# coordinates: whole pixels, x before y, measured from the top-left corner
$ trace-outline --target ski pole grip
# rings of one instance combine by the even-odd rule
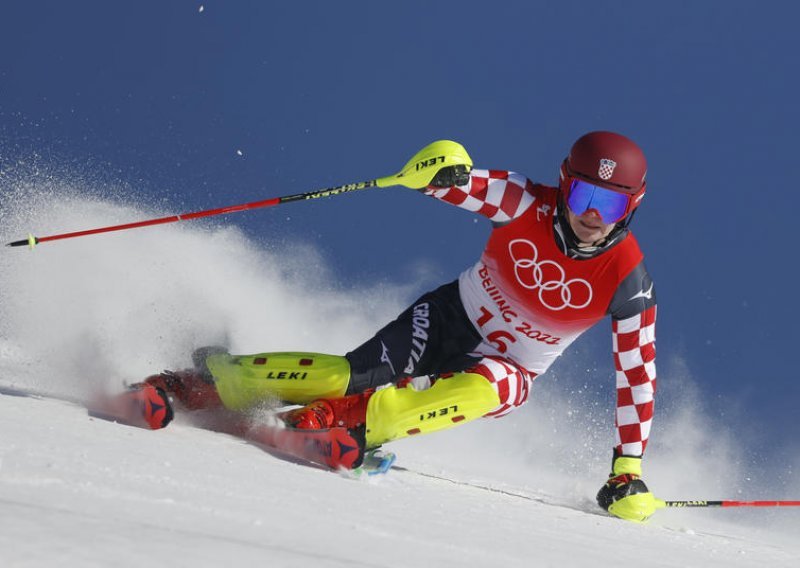
[[[456,142],[447,140],[439,140],[428,145],[414,155],[407,163],[400,172],[392,176],[378,179],[376,184],[380,187],[388,187],[392,185],[400,185],[413,189],[422,189],[429,185],[432,180],[441,168],[456,165],[464,165],[472,168],[472,160],[462,145]]]

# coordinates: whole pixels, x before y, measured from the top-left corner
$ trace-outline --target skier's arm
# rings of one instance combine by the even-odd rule
[[[653,414],[656,385],[655,352],[655,334],[656,304],[653,284],[642,263],[622,283],[611,305],[612,319],[613,348],[616,371],[617,402],[615,426],[616,438],[612,471],[606,483],[598,492],[597,501],[600,506],[619,518],[635,521],[644,521],[656,510],[655,499],[641,478],[642,474],[641,458],[647,445]]]
[[[656,389],[655,340],[656,304],[651,281],[644,272],[644,283],[648,283],[626,298],[620,311],[624,313],[637,308],[643,310],[627,317],[612,317],[613,346],[617,380],[616,441],[614,448],[614,457],[609,478],[597,494],[597,503],[614,516],[631,521],[643,521],[656,511],[655,499],[642,478],[642,458],[650,433],[650,426],[653,416],[653,402]]]
[[[656,385],[655,346],[655,332],[656,306],[653,305],[637,315],[621,320],[612,319],[613,346],[616,374],[616,384],[617,400],[615,418],[616,437],[614,451],[615,456],[625,456],[642,457],[649,437],[653,414]]]
[[[641,457],[647,444],[652,420],[656,387],[655,344],[656,300],[654,284],[642,262],[622,281],[610,305],[612,320],[612,341],[616,375],[617,403],[615,417],[616,437],[614,455]]]
[[[523,175],[509,171],[473,169],[469,172],[458,172],[450,168],[444,168],[434,179],[431,185],[422,190],[425,194],[454,205],[483,215],[496,224],[506,223],[522,215],[534,201],[534,184]]]

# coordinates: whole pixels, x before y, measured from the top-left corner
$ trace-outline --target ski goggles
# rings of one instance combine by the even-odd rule
[[[567,197],[567,204],[574,214],[580,216],[590,209],[597,211],[605,224],[612,224],[621,220],[634,209],[632,195],[601,187],[579,179],[573,179],[569,185],[569,189]]]

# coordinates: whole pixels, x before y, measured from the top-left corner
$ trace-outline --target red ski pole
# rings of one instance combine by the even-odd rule
[[[242,204],[208,210],[200,211],[129,223],[39,237],[29,235],[28,238],[8,243],[6,246],[15,247],[28,245],[32,248],[37,244],[58,240],[144,227],[219,215],[259,208],[266,208],[292,201],[337,195],[343,193],[376,186],[377,180],[344,185],[313,192],[269,199]]]
[[[362,182],[345,184],[320,190],[257,201],[243,204],[123,224],[40,237],[36,237],[30,234],[28,238],[8,243],[6,246],[16,247],[28,245],[32,248],[39,243],[64,239],[170,223],[260,208],[266,208],[289,202],[316,199],[373,187],[389,187],[395,185],[401,185],[414,189],[426,188],[440,168],[458,165],[472,166],[472,160],[461,145],[453,141],[441,140],[427,146],[414,155],[399,173],[393,175]]]
[[[800,501],[784,500],[762,501],[719,500],[715,501],[699,500],[695,501],[687,500],[679,500],[677,501],[662,501],[662,507],[687,508],[706,507],[791,507],[800,506]]]

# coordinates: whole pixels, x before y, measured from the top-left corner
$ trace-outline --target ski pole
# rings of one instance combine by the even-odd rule
[[[29,234],[28,238],[10,242],[5,246],[16,247],[28,245],[32,250],[36,244],[45,242],[170,223],[255,209],[271,207],[285,203],[317,199],[374,187],[381,188],[400,185],[414,189],[420,189],[426,187],[441,168],[449,166],[462,165],[472,166],[472,162],[464,147],[454,141],[441,140],[430,144],[414,155],[399,173],[363,182],[351,183],[309,192],[267,199],[253,202],[135,222],[40,237]]]
[[[697,500],[676,500],[674,501],[660,501],[657,506],[661,508],[667,507],[676,508],[720,507],[787,507],[800,506],[800,501],[783,500],[761,501],[715,500],[717,501]]]

